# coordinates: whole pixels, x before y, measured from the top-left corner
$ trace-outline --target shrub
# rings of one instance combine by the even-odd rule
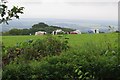
[[[108,53],[112,55],[102,55],[99,53],[92,53],[88,54],[87,52],[84,52],[84,50],[80,51],[79,49],[72,49],[66,52],[64,52],[59,56],[48,56],[44,58],[40,61],[33,60],[29,62],[26,66],[28,67],[22,67],[25,63],[21,65],[19,62],[19,64],[15,63],[16,64],[11,63],[4,68],[3,75],[6,79],[10,78],[11,80],[14,76],[19,76],[16,78],[21,78],[20,75],[24,73],[24,75],[27,75],[27,76],[26,77],[22,76],[25,78],[29,78],[33,80],[39,79],[48,80],[52,79],[55,80],[64,79],[62,80],[71,79],[94,80],[119,80],[120,78],[119,76],[120,72],[120,67],[117,61],[117,56],[112,54],[110,51],[110,53]],[[11,72],[13,71],[17,73],[8,73],[11,71]],[[17,68],[18,65],[21,68]],[[22,72],[25,71],[26,73]],[[16,65],[16,68],[13,68],[15,67]],[[28,69],[23,69],[26,68]],[[11,67],[12,65],[13,67]],[[26,74],[30,74],[28,75]],[[21,71],[22,70],[24,71]]]
[[[14,47],[9,48],[6,52],[7,55],[3,56],[3,62],[4,64],[8,64],[9,62],[15,60],[13,61],[17,60],[17,62],[21,60],[21,61],[36,60],[42,59],[40,58],[50,55],[48,56],[54,55],[58,55],[63,51],[65,51],[69,48],[68,43],[66,40],[57,39],[57,38],[50,36],[49,36],[44,39],[32,40],[28,40],[24,42],[18,44]]]
[[[111,44],[105,45],[106,46],[100,44],[94,43],[88,43],[81,47],[75,48],[74,48],[67,50],[68,48],[68,46],[66,42],[60,40],[62,44],[57,44],[60,42],[55,40],[57,39],[51,39],[51,37],[46,39],[45,38],[45,43],[44,45],[42,40],[34,41],[28,44],[31,46],[29,49],[29,46],[25,46],[24,49],[26,49],[26,54],[28,51],[28,55],[26,55],[26,58],[24,54],[23,57],[20,58],[21,57],[17,58],[22,61],[27,61],[22,59],[24,58],[27,59],[32,59],[28,61],[30,62],[19,63],[13,61],[9,64],[4,67],[3,70],[3,79],[14,79],[14,78],[19,80],[24,79],[39,80],[37,79],[46,80],[52,80],[50,79],[57,80],[61,79],[64,80],[68,79],[75,80],[120,80],[120,75],[119,77],[120,72],[120,68],[119,57],[118,58],[119,53],[116,47],[110,47]],[[35,60],[33,59],[35,54],[33,56],[32,53],[35,52],[42,52],[42,49],[45,55],[41,54],[42,58],[44,55],[44,59],[43,57],[39,62],[35,57]],[[61,47],[58,47],[56,48],[56,45],[62,45],[63,43],[66,44]],[[51,48],[54,44],[54,47],[52,48],[54,49],[48,49]],[[61,50],[52,50],[55,49],[56,49],[58,48]],[[55,54],[51,54],[47,53],[48,52],[53,53]],[[29,55],[29,54],[32,50],[33,52]],[[24,78],[21,78],[21,74],[23,77]],[[51,56],[46,56],[46,55],[50,55]],[[25,66],[21,66],[25,64]],[[49,46],[46,45],[50,44]],[[41,45],[42,47],[38,46]],[[31,49],[32,46],[33,49]],[[63,51],[66,50],[68,51]],[[45,44],[46,46],[44,46]],[[47,46],[47,48],[45,47]],[[45,52],[46,50],[47,52]],[[13,74],[12,72],[13,70]],[[22,75],[23,73],[24,75]],[[35,50],[37,51],[34,51]],[[59,53],[56,53],[57,52]],[[57,56],[58,55],[60,56]]]
[[[13,64],[10,64],[4,67],[3,73],[2,76],[2,80],[30,80],[31,79],[31,75],[30,77],[32,71],[29,66],[28,64],[17,64],[11,63]]]

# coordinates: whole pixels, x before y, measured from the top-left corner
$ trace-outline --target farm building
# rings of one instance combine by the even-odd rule
[[[77,30],[70,32],[70,34],[80,34],[82,33],[78,30]]]
[[[34,35],[45,35],[47,33],[43,31],[39,31],[34,33],[36,34]]]
[[[65,33],[66,32],[62,31],[62,29],[58,29],[54,31],[51,33],[54,35]]]

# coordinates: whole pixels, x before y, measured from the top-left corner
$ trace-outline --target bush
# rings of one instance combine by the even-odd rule
[[[61,44],[59,44],[59,41],[50,37],[51,38],[47,38],[42,41],[43,40],[34,41],[30,41],[30,43],[29,44],[27,43],[23,45],[21,43],[21,46],[19,48],[23,47],[26,51],[26,52],[25,54],[27,55],[20,58],[21,57],[17,58],[22,61],[27,61],[22,58],[29,59],[29,62],[19,63],[13,61],[9,64],[4,67],[3,70],[3,79],[16,79],[20,80],[22,79],[39,80],[37,79],[44,80],[52,80],[50,79],[56,80],[60,80],[60,79],[64,80],[68,79],[75,80],[120,80],[120,75],[119,77],[120,72],[119,53],[116,47],[110,47],[110,43],[106,43],[105,46],[100,44],[92,43],[88,43],[81,47],[75,48],[74,48],[67,50],[68,48],[68,46],[66,42],[60,40]],[[35,54],[31,54],[40,51],[46,55],[41,54],[42,58],[43,57],[39,62],[35,57],[34,58]],[[32,50],[33,52],[30,54],[29,54]],[[58,47],[58,45],[62,46],[60,47]],[[46,56],[48,55],[53,55],[51,56]],[[49,54],[49,53],[53,53],[54,54]],[[28,52],[28,56],[27,54],[27,51]],[[44,45],[43,43],[45,41]],[[26,46],[29,45],[30,45],[31,46]],[[30,48],[32,47],[33,49]],[[23,77],[20,76],[22,75]],[[51,48],[52,46],[52,50]]]
[[[31,79],[31,75],[32,71],[29,66],[28,64],[17,64],[11,63],[13,64],[10,64],[4,67],[3,73],[2,76],[2,80],[30,80]]]
[[[24,42],[20,43],[19,43],[14,47],[9,48],[6,52],[7,53],[4,53],[8,55],[3,56],[3,64],[8,64],[9,62],[15,60],[13,61],[17,60],[17,62],[20,61],[24,62],[22,61],[34,60],[38,60],[43,58],[41,57],[49,56],[58,55],[63,51],[65,51],[69,48],[68,43],[66,40],[63,40],[55,38],[51,36],[49,36],[44,39],[32,40],[28,40]]]
[[[52,79],[56,80],[63,79],[63,80],[70,79],[94,80],[119,80],[120,78],[119,76],[120,72],[120,67],[117,61],[117,55],[115,55],[110,52],[111,55],[102,55],[99,53],[88,53],[83,51],[85,50],[80,51],[79,49],[72,49],[68,51],[67,52],[63,52],[60,56],[49,56],[44,58],[40,61],[33,60],[25,66],[27,66],[27,68],[28,69],[23,69],[26,68],[26,67],[22,67],[21,64],[16,64],[18,63],[13,64],[14,62],[8,65],[3,70],[3,77],[7,78],[6,79],[10,78],[11,80],[13,77],[14,76],[18,76],[17,78],[21,78],[20,75],[24,73],[23,70],[24,71],[26,72],[25,75],[30,74],[24,78],[29,78],[33,80],[39,79],[48,80]],[[11,70],[11,72],[13,71],[15,72],[16,70],[16,73],[9,73]],[[19,66],[22,68],[13,68]],[[22,69],[23,71],[21,71]],[[11,67],[12,66],[14,67]]]

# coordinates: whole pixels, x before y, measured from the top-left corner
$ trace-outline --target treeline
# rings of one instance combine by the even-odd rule
[[[34,32],[40,31],[44,31],[48,33],[46,34],[51,34],[52,32],[53,31],[57,29],[61,29],[66,32],[69,32],[75,30],[73,29],[67,28],[63,28],[56,26],[50,26],[42,22],[41,22],[37,24],[35,24],[31,27],[33,28],[25,29],[19,29],[15,28],[10,30],[6,32],[2,32],[2,35],[31,35],[29,34],[33,35],[36,33]]]

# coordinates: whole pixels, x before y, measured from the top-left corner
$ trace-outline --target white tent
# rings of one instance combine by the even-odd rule
[[[73,34],[71,33],[75,34],[73,33],[80,34],[81,34],[81,31],[80,30],[76,30],[69,33]]]
[[[61,30],[63,29],[58,29],[52,32],[53,35],[56,35],[61,32],[63,33],[65,32]]]
[[[91,29],[89,30],[93,33],[99,33],[99,29]]]
[[[43,35],[47,33],[43,31],[39,31],[34,33],[36,34],[34,35]]]

